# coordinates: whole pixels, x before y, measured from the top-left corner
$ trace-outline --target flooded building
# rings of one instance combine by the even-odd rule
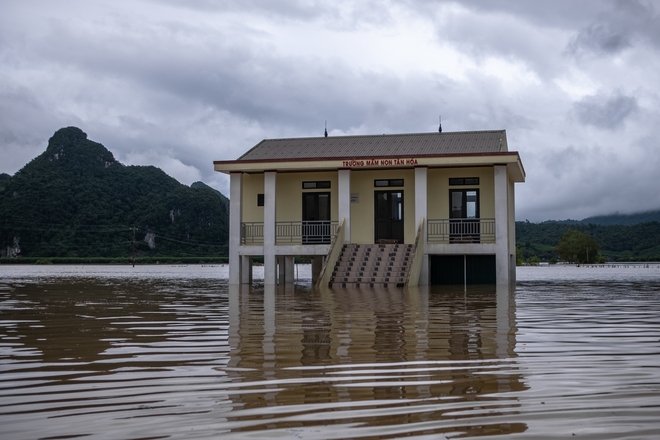
[[[312,259],[314,282],[324,285],[355,286],[376,286],[432,284],[490,284],[507,285],[515,281],[515,183],[525,181],[525,172],[518,152],[508,150],[505,130],[484,131],[275,139],[263,140],[236,160],[214,162],[215,170],[230,175],[230,284],[251,283],[253,257],[263,257],[265,284],[290,283],[294,278],[294,257],[304,257]]]

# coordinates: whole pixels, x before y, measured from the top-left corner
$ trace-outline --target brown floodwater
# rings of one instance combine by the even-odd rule
[[[228,288],[226,266],[0,266],[0,439],[182,439],[197,438],[262,439],[523,438],[648,439],[660,437],[660,268],[658,264],[610,267],[520,267],[515,292],[483,286],[408,289],[312,290],[307,265],[296,268],[297,286]]]

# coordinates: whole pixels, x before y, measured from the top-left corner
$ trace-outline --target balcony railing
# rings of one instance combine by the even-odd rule
[[[427,243],[451,244],[468,243],[495,243],[495,219],[489,218],[459,218],[455,219],[429,219],[427,223]]]
[[[277,245],[299,244],[330,244],[337,231],[338,225],[338,221],[293,221],[289,222],[276,222],[276,236],[275,240]],[[263,230],[264,229],[263,222],[245,222],[241,224],[241,244],[246,245],[261,245],[264,243]]]
[[[306,221],[276,222],[276,244],[330,244],[332,239],[336,233],[338,221]]]
[[[264,239],[264,222],[242,222],[241,225],[241,244],[246,245],[263,245]]]

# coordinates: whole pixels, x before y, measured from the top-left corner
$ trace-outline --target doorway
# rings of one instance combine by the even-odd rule
[[[403,198],[403,190],[389,190],[385,191],[375,191],[375,244],[381,240],[385,240],[400,243],[404,243]]]
[[[450,190],[450,243],[480,243],[479,198],[479,189],[469,189],[453,190]]]
[[[309,193],[303,193],[302,207],[303,211],[302,216],[302,244],[329,244],[331,241],[331,226],[330,217],[331,213],[330,192],[311,192]]]
[[[429,259],[430,265],[430,282],[434,285],[484,284],[496,284],[496,259],[494,255],[431,255]]]

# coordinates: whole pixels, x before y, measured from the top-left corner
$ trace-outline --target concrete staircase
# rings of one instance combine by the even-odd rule
[[[404,286],[412,259],[412,245],[404,244],[345,244],[340,256],[336,263],[332,277],[329,283],[331,287],[385,287]]]

